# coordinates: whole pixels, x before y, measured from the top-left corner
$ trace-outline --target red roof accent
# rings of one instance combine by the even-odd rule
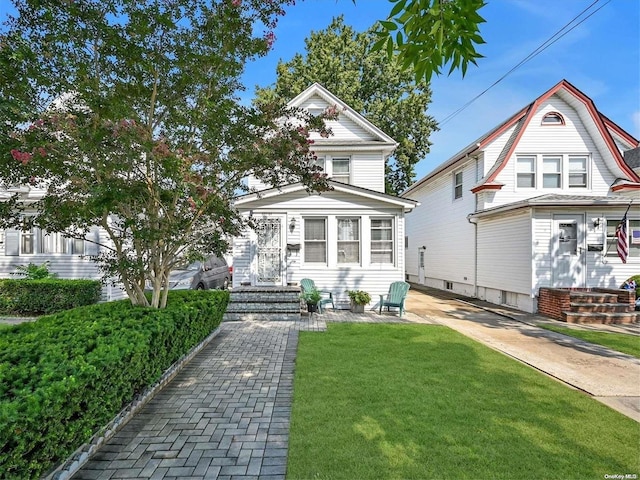
[[[634,191],[635,190],[640,190],[640,184],[630,184],[626,183],[628,184],[622,184],[616,185],[611,188],[612,191],[616,192],[628,190]]]
[[[481,191],[488,190],[500,190],[505,185],[501,183],[486,183],[481,185],[480,185],[473,188],[471,190],[472,193],[477,193]]]
[[[520,115],[526,111],[526,115],[524,119],[524,123],[515,140],[511,146],[505,157],[505,161],[489,176],[484,184],[476,187],[471,191],[475,193],[485,189],[496,189],[485,185],[494,182],[497,176],[504,168],[506,164],[513,154],[520,139],[529,124],[531,117],[542,103],[562,89],[566,90],[583,103],[592,117],[596,125],[607,145],[613,157],[620,168],[631,179],[640,182],[640,178],[632,169],[627,166],[610,133],[605,125],[605,118],[597,110],[592,100],[567,81],[563,80],[557,84],[534,101],[534,102],[514,116],[493,134],[482,141],[481,148],[491,141],[508,126],[518,119]],[[625,131],[616,126],[616,132],[620,134]],[[625,138],[629,138],[629,134],[625,134]],[[609,121],[610,125],[614,123]]]

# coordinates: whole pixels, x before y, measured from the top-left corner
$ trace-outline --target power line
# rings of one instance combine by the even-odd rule
[[[602,0],[596,0],[588,6],[550,37],[522,60],[492,84],[465,104],[443,119],[439,124],[441,126],[448,122],[464,110],[484,94],[503,80],[510,74],[542,52],[552,45],[608,4],[612,0],[607,0],[606,2],[583,18],[579,22],[572,26],[570,25],[574,22],[594,6]]]

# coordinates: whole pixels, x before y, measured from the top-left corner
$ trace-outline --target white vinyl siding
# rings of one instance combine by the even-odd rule
[[[531,235],[532,235],[531,221],[528,212],[506,217],[487,219],[479,219],[478,227],[478,283],[485,287],[506,291],[530,294],[531,289],[532,253]]]

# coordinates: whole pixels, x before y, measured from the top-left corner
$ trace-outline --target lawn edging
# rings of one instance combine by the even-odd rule
[[[65,480],[71,477],[95,455],[103,445],[125,426],[128,422],[138,412],[159,392],[206,346],[219,334],[220,325],[212,333],[199,344],[194,347],[185,355],[169,367],[157,382],[138,395],[107,424],[86,443],[80,447],[61,464],[44,476],[42,480]]]

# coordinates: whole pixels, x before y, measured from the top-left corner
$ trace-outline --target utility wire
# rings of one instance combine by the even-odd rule
[[[514,71],[545,50],[589,18],[609,3],[612,0],[608,0],[598,8],[591,12],[577,23],[569,28],[570,25],[589,10],[602,0],[596,0],[588,6],[560,29],[539,46],[526,57],[492,84],[461,107],[456,110],[439,122],[440,126],[444,125],[464,110],[484,94],[503,80]]]

